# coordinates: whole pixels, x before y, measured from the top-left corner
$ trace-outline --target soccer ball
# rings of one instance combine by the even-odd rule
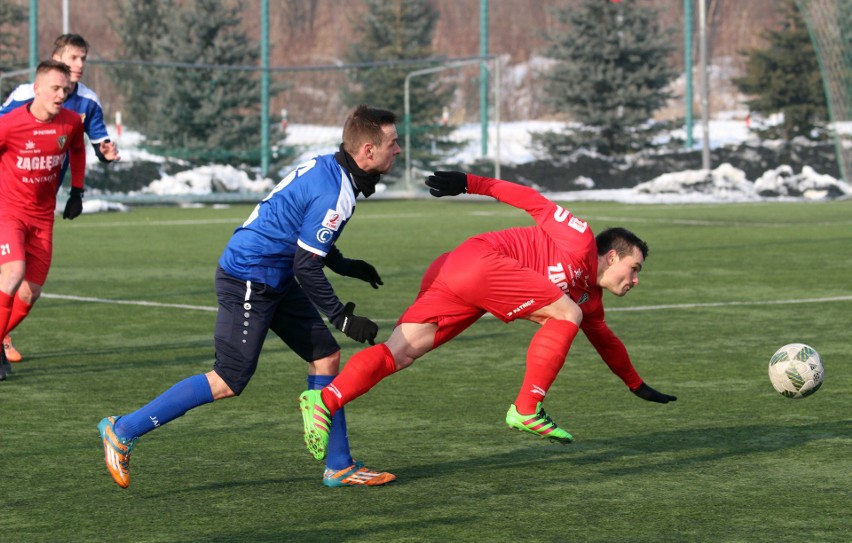
[[[820,356],[815,349],[807,345],[799,343],[790,343],[777,350],[770,360],[768,370],[770,380],[775,390],[787,398],[798,399],[806,397],[814,393],[821,387],[824,377],[824,368]]]

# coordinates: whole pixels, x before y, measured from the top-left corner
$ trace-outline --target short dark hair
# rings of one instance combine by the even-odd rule
[[[596,236],[597,250],[599,256],[605,255],[608,251],[613,250],[621,257],[631,254],[634,247],[639,248],[644,258],[647,258],[649,250],[647,243],[632,232],[624,228],[618,227],[612,227],[604,230]]]
[[[54,70],[60,71],[65,74],[66,77],[70,78],[70,67],[63,62],[51,59],[40,62],[36,69],[36,77]]]
[[[78,47],[84,49],[88,54],[89,44],[81,35],[69,33],[59,36],[54,43],[54,49],[52,54],[60,56],[65,48],[65,47],[70,46]]]
[[[343,129],[343,146],[345,151],[354,156],[362,144],[367,142],[377,145],[382,144],[383,132],[383,127],[388,125],[395,124],[397,119],[395,114],[388,110],[368,107],[367,105],[360,105],[350,113],[345,122]]]

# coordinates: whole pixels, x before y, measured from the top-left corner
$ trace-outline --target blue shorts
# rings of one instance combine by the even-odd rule
[[[329,356],[341,349],[317,310],[294,279],[286,284],[284,290],[275,290],[262,283],[249,282],[232,277],[219,267],[217,269],[215,282],[218,301],[218,311],[214,335],[215,347],[215,359],[214,370],[228,385],[237,396],[243,391],[257,368],[257,363],[267,334],[270,329],[282,339],[284,343],[305,361],[310,362]]]

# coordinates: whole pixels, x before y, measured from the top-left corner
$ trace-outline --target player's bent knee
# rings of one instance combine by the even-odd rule
[[[237,396],[242,392],[242,388],[235,390],[215,371],[209,371],[206,375],[214,401],[221,399]]]
[[[532,313],[528,318],[533,321],[542,324],[548,320],[552,319],[569,321],[580,327],[583,317],[582,311],[578,304],[566,296],[564,296],[555,302]]]

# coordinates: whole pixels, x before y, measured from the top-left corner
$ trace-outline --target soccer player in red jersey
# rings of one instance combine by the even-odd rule
[[[508,426],[566,445],[574,438],[551,419],[542,407],[543,399],[563,365],[576,334],[582,330],[610,369],[640,398],[661,404],[677,400],[646,385],[634,368],[624,345],[605,323],[602,297],[604,288],[620,298],[637,285],[649,246],[628,229],[608,228],[595,237],[587,223],[530,188],[504,181],[456,172],[436,172],[425,181],[434,197],[466,193],[486,195],[528,212],[537,225],[490,232],[471,237],[455,249],[438,257],[425,272],[415,303],[404,312],[387,342],[362,350],[347,361],[342,372],[325,389],[305,391],[300,397],[306,446],[317,459],[323,459],[327,446],[328,427],[335,412],[389,375],[407,367],[428,352],[449,341],[488,312],[506,323],[522,318],[540,324],[528,347],[525,373],[521,390],[505,416]]]
[[[52,242],[56,196],[63,161],[68,151],[72,180],[71,195],[62,214],[65,219],[75,219],[82,211],[82,199],[86,157],[83,124],[79,114],[61,107],[70,90],[70,69],[63,63],[53,59],[38,64],[34,85],[34,101],[27,106],[19,108],[0,118],[0,337],[5,337],[7,331],[23,320],[32,308],[32,304],[13,304],[19,288],[28,288],[33,294],[32,303],[38,298],[49,271],[52,255]],[[4,380],[11,368],[0,348],[0,380]]]

